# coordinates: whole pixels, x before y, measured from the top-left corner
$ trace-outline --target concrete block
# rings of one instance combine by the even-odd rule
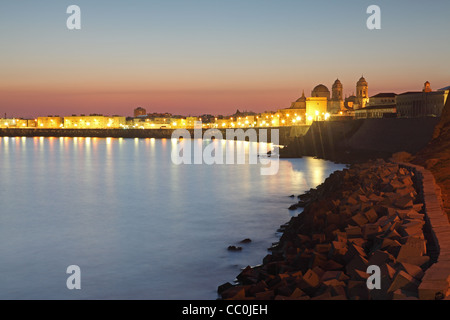
[[[362,232],[360,227],[358,226],[350,226],[346,228],[345,227],[345,231],[347,235],[348,240],[349,239],[353,238],[362,237]]]
[[[382,230],[380,226],[376,224],[367,224],[362,227],[362,232],[364,240],[365,239],[372,239],[376,236],[382,233]]]
[[[420,281],[423,278],[424,274],[423,269],[418,266],[404,262],[400,262],[400,266],[402,270],[403,270],[416,279]]]
[[[375,223],[378,219],[378,215],[376,211],[372,208],[364,213],[364,215],[369,222],[370,223]]]
[[[377,250],[369,257],[368,262],[369,265],[375,265],[380,266],[385,264],[388,262],[394,262],[396,261],[395,257],[391,254],[389,252],[380,250]]]
[[[365,216],[365,215],[361,213],[358,213],[351,218],[351,222],[360,227],[368,223],[368,219]]]
[[[411,208],[413,207],[413,197],[412,199],[411,195],[405,195],[395,200],[394,203],[395,206],[402,209]]]
[[[356,300],[368,300],[369,296],[369,290],[368,290],[366,281],[360,281],[350,280],[348,281],[347,290],[347,295],[349,299]]]
[[[401,289],[409,291],[416,291],[419,286],[420,282],[404,271],[402,270],[397,273],[397,274],[388,290],[388,292],[393,292],[399,289]]]
[[[419,257],[420,257],[426,253],[426,244],[424,239],[422,239],[414,237],[409,237],[406,242],[400,249],[398,256],[397,255],[397,260],[401,262],[406,262],[408,263],[410,259],[415,259]]]

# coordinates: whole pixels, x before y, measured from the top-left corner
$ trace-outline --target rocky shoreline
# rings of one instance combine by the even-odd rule
[[[436,255],[430,242],[426,220],[424,216],[423,204],[414,173],[396,163],[380,159],[359,164],[354,164],[350,168],[335,172],[327,178],[323,184],[301,196],[297,205],[304,207],[304,211],[282,227],[283,234],[279,242],[275,244],[259,266],[245,268],[237,277],[235,284],[226,283],[218,287],[220,299],[229,300],[370,300],[419,299],[419,286],[426,270],[434,261]],[[367,272],[369,266],[378,266],[381,273],[381,289],[369,289],[367,283],[371,274]]]

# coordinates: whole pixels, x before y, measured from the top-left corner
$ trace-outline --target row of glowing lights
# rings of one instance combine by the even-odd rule
[[[271,123],[272,125],[276,124],[276,120],[267,121],[262,121],[262,125],[269,126]],[[299,122],[303,119],[302,118],[296,114],[293,116],[296,117],[290,121],[293,123]],[[240,126],[248,125],[251,123],[247,120],[244,122],[238,122],[237,125]],[[329,120],[330,114],[328,113],[322,113],[322,116],[324,116],[325,120]],[[311,122],[314,118],[306,113],[305,115],[307,120]],[[320,115],[319,111],[315,111],[316,118]],[[286,119],[282,119],[280,123],[285,124],[286,123]],[[286,117],[290,118],[290,115],[286,113]],[[235,123],[231,123],[231,126],[235,127]],[[224,127],[227,125],[224,123],[222,123],[222,126]],[[257,121],[252,124],[257,125]],[[266,119],[269,119],[269,116],[266,116]],[[273,114],[272,116],[271,114],[271,118],[274,118]],[[230,118],[231,122],[234,118]],[[237,119],[239,120],[242,118],[240,117]],[[277,115],[278,118],[281,115]],[[259,116],[255,118],[259,119]],[[248,119],[248,117],[245,118]]]
[[[110,119],[107,125],[109,127],[111,127],[113,120]],[[14,119],[12,122],[13,126],[14,125],[16,124],[16,120]],[[92,124],[89,122],[84,123],[88,126],[89,126]],[[9,123],[7,122],[4,123],[5,126],[9,126]],[[53,125],[54,121],[53,118],[52,120],[51,118],[50,121]],[[95,118],[94,121],[97,125],[98,121],[97,118],[96,120]],[[79,125],[76,123],[72,124],[76,127]],[[41,127],[45,125],[42,122],[40,125]],[[64,127],[64,124],[60,124],[60,127]],[[26,126],[26,123],[23,123],[22,126]],[[79,121],[81,122],[84,120],[80,119]],[[37,119],[33,120],[37,122]]]
[[[303,119],[295,114],[291,122],[294,123],[299,122]],[[268,126],[271,124],[275,124],[277,122],[274,120],[270,121],[263,121],[262,124]],[[248,125],[251,123],[247,120],[244,122],[238,122],[237,125],[240,126]],[[326,121],[330,117],[330,113],[322,113]],[[314,118],[306,113],[305,115],[308,121],[312,121]],[[280,123],[284,124],[287,122],[283,118]],[[85,122],[86,126],[90,126],[92,124],[89,122]],[[106,126],[111,127],[111,119]],[[316,117],[320,115],[319,111],[315,112]],[[76,127],[79,125],[75,122],[72,126]],[[5,122],[4,125],[9,126],[9,122]],[[177,126],[177,122],[173,122],[172,125]],[[290,118],[290,115],[286,113],[286,117]],[[65,124],[60,124],[61,129]],[[54,123],[53,118],[49,122]],[[41,122],[40,127],[45,126]],[[224,122],[221,126],[227,126]],[[184,127],[185,123],[183,120],[182,124]],[[235,126],[235,123],[231,123],[232,126]],[[120,124],[121,127],[124,127],[124,124]],[[156,124],[151,124],[152,128]],[[229,118],[232,122],[233,117]],[[266,116],[266,119],[269,119],[269,116]],[[271,115],[271,119],[275,116]],[[278,119],[281,115],[277,115]],[[15,124],[15,120],[13,120],[13,124]],[[98,120],[94,120],[94,122],[98,122]],[[254,121],[254,125],[258,124]],[[22,126],[26,126],[25,122]],[[240,117],[237,119],[239,120],[242,118]],[[79,122],[82,122],[81,118]],[[144,128],[142,125],[140,128]],[[258,115],[256,118],[259,119]],[[137,125],[132,126],[136,127]],[[217,117],[215,120],[217,121]],[[245,118],[248,119],[248,117]],[[201,118],[198,119],[201,120]]]

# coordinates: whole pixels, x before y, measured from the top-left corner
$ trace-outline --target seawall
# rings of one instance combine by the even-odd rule
[[[312,156],[340,162],[351,163],[376,158],[388,158],[394,153],[403,151],[411,153],[415,153],[424,148],[432,138],[434,129],[440,118],[426,117],[428,118],[402,118],[368,119],[314,122],[306,134],[293,139],[283,151],[282,156],[287,158],[291,157]]]
[[[412,171],[417,178],[419,195],[423,202],[425,219],[430,234],[429,245],[435,249],[434,257],[431,257],[434,263],[430,268],[426,270],[424,276],[418,289],[419,297],[422,300],[450,299],[450,293],[448,290],[450,286],[450,223],[444,210],[441,191],[440,187],[438,186],[432,173],[424,168],[420,166],[407,163],[401,163],[400,165]]]
[[[29,128],[0,128],[0,136],[15,137],[94,137],[105,138],[109,137],[114,138],[145,138],[170,139],[175,129],[51,129]],[[267,142],[272,142],[271,129],[278,130],[279,136],[279,143],[283,145],[289,143],[291,136],[299,136],[305,134],[308,130],[310,126],[298,126],[298,128],[290,127],[252,128],[255,129],[259,139],[259,134],[267,130]],[[219,131],[225,140],[227,134],[227,129],[214,129]],[[194,129],[187,129],[192,137],[194,137]],[[203,134],[204,134],[207,129],[203,129]],[[243,129],[244,133],[248,129]],[[249,139],[244,137],[247,141]]]

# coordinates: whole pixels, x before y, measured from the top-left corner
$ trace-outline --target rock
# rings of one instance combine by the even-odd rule
[[[242,249],[242,247],[231,245],[228,247],[229,252],[230,251],[241,251]]]
[[[312,241],[313,241],[317,243],[322,243],[326,241],[326,238],[325,234],[321,233],[319,234],[313,234],[312,237]]]
[[[315,272],[310,269],[309,269],[302,278],[300,282],[301,284],[300,289],[301,289],[310,295],[315,289],[319,287],[320,281],[319,277]]]
[[[306,293],[301,290],[302,289],[296,288],[292,293],[290,296],[290,299],[294,299],[295,300],[300,298],[303,297],[307,296]]]
[[[364,213],[364,215],[370,224],[371,223],[375,223],[378,219],[378,215],[376,211],[372,208]]]
[[[367,272],[355,269],[352,273],[352,280],[366,281],[369,277],[369,274]]]
[[[247,238],[245,240],[244,238],[241,242],[240,240],[240,243],[245,244],[250,243],[253,241],[251,239]]]
[[[395,262],[395,257],[393,256],[389,253],[385,251],[379,250],[377,250],[371,255],[368,261],[368,264],[371,265],[375,265],[380,266],[385,264],[388,262]]]
[[[364,240],[365,239],[372,239],[379,234],[381,234],[382,230],[380,226],[376,224],[367,224],[362,227],[362,232]]]
[[[411,236],[421,234],[423,233],[423,227],[425,223],[424,221],[415,221],[411,222],[402,224],[399,228],[399,231],[402,236]]]
[[[219,294],[221,294],[225,291],[233,287],[233,285],[231,283],[227,282],[219,286],[217,291],[218,291]]]
[[[272,300],[275,296],[274,291],[269,290],[269,291],[260,292],[255,294],[255,298],[258,300]]]
[[[368,223],[368,221],[364,214],[359,213],[357,214],[351,218],[351,221],[356,225],[360,227]]]
[[[349,278],[344,272],[340,271],[325,271],[322,276],[321,279],[322,283],[323,282],[330,280],[335,279],[335,280],[344,281],[348,280]]]
[[[350,300],[368,300],[369,296],[369,292],[368,290],[366,281],[361,281],[349,280],[347,288],[347,294]]]
[[[410,263],[414,260],[420,257],[426,253],[426,249],[425,240],[419,238],[413,237],[409,237],[406,242],[403,246],[401,246],[397,259],[400,262],[405,262]],[[416,263],[411,263],[414,264]]]
[[[363,271],[365,272],[367,270],[368,266],[368,261],[363,257],[359,255],[356,255],[352,260],[345,265],[346,274],[350,276],[350,277],[357,276],[357,274],[355,270]]]
[[[258,293],[263,292],[268,290],[268,288],[267,283],[263,280],[260,281],[254,285],[253,285],[247,290],[246,291],[247,294],[251,296],[255,296]]]
[[[424,274],[423,269],[418,266],[404,262],[401,262],[400,265],[401,269],[403,270],[416,279],[420,281],[423,278]]]
[[[331,244],[327,243],[325,244],[317,244],[315,247],[315,251],[319,253],[326,253],[330,252],[331,248]]]
[[[345,256],[348,250],[347,243],[342,241],[332,241],[330,251],[330,256],[340,258]]]
[[[343,270],[343,265],[331,259],[329,259],[322,265],[323,269],[328,271]]]
[[[346,234],[349,239],[351,238],[355,238],[360,237],[362,236],[362,232],[360,227],[356,226],[350,226],[346,228],[345,229]]]
[[[394,205],[401,209],[412,208],[413,206],[413,200],[411,196],[409,195],[405,195],[395,200]]]
[[[222,292],[222,298],[227,300],[230,299],[240,300],[245,299],[245,287],[239,286],[234,286]]]
[[[420,283],[410,275],[404,271],[402,270],[397,273],[397,274],[388,290],[388,292],[393,292],[399,289],[410,291],[417,291],[418,288]]]

